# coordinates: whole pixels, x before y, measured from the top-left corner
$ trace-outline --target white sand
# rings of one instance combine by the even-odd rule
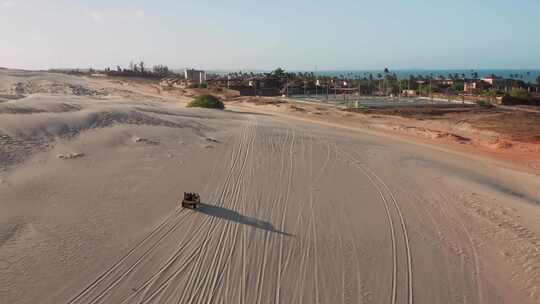
[[[256,113],[186,109],[181,103],[165,102],[154,96],[120,90],[114,86],[74,77],[44,73],[0,70],[0,227],[0,303],[540,303],[540,209],[537,203],[540,178],[447,153],[372,135]],[[205,206],[198,210],[181,210],[177,203],[183,191],[199,191]]]

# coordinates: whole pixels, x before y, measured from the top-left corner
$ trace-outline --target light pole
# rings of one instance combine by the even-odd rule
[[[430,76],[430,97],[433,103],[433,99],[432,86],[432,76]]]
[[[329,96],[329,84],[327,79],[326,86],[326,98],[328,102]]]

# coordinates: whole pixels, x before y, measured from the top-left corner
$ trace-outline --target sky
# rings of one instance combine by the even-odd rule
[[[191,67],[214,70],[268,70],[280,67],[291,70],[346,70],[391,68],[396,69],[432,69],[489,68],[540,69],[540,0],[456,0],[448,1],[426,0],[332,0],[328,1],[286,0],[261,1],[257,0],[157,0],[151,1],[129,0],[0,0],[0,66],[26,69],[127,67],[130,61],[144,61],[146,65],[165,64],[172,68]]]

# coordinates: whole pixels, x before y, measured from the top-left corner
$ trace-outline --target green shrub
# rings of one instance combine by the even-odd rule
[[[460,92],[464,91],[464,83],[462,82],[457,82],[453,83],[450,87],[453,92]]]
[[[494,106],[491,103],[484,100],[477,100],[476,103],[478,106],[485,108],[490,108]]]
[[[208,88],[208,84],[206,83],[192,83],[187,87],[190,88],[195,89],[197,88],[202,89],[206,89]]]
[[[513,89],[511,90],[509,95],[513,98],[522,99],[527,99],[531,98],[531,94],[526,90],[525,89],[517,88],[518,89]]]
[[[225,107],[224,103],[218,98],[212,95],[207,94],[203,94],[203,95],[196,96],[195,99],[188,103],[187,107],[199,107],[206,108],[219,109],[223,110]]]

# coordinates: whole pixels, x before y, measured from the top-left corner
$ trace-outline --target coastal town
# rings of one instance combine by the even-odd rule
[[[210,72],[193,69],[174,71],[163,65],[157,65],[150,69],[145,69],[144,62],[137,64],[130,63],[129,68],[122,69],[119,65],[115,70],[108,68],[101,71],[92,69],[86,70],[60,70],[64,72],[99,77],[128,77],[154,80],[165,89],[184,89],[205,88],[217,90],[234,90],[241,96],[250,96],[317,97],[323,101],[330,98],[357,99],[364,97],[417,97],[434,98],[483,104],[521,105],[540,106],[540,75],[532,82],[526,80],[531,72],[511,74],[506,78],[494,74],[482,75],[473,69],[467,74],[463,73],[433,74],[425,75],[421,74],[398,77],[396,73],[385,68],[378,72],[348,73],[332,76],[310,72],[289,72],[280,68],[269,72]]]
[[[203,96],[219,100],[223,107],[243,105],[273,105],[268,110],[276,109],[281,106],[311,119],[317,116],[317,120],[327,120],[330,116],[322,114],[334,111],[339,116],[354,112],[365,115],[348,117],[354,124],[369,118],[377,117],[377,126],[386,125],[394,131],[416,137],[464,145],[483,147],[513,161],[529,163],[531,158],[535,158],[536,148],[540,138],[540,125],[536,124],[540,116],[540,76],[537,71],[505,72],[506,77],[480,71],[470,70],[466,73],[418,73],[409,75],[385,68],[377,72],[343,72],[337,75],[329,75],[323,72],[290,72],[281,68],[268,72],[219,72],[188,68],[176,71],[160,64],[147,69],[144,63],[130,63],[128,68],[75,70],[52,70],[52,72],[60,72],[111,83],[119,83],[125,88],[135,85],[146,91],[154,91],[159,96],[168,96],[174,100],[178,98],[183,100]],[[515,151],[527,151],[526,161],[515,157]],[[408,120],[396,126],[396,117]],[[453,126],[465,123],[468,127],[457,129]]]

